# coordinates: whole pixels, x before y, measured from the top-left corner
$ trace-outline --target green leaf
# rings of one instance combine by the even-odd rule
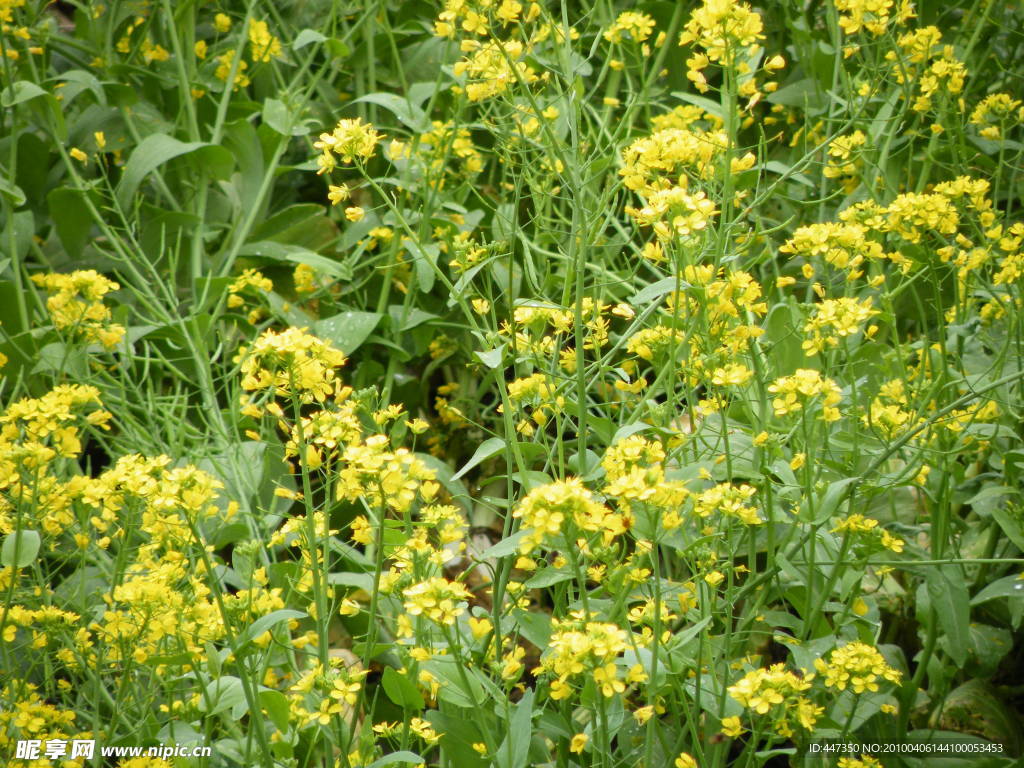
[[[970,597],[962,574],[957,566],[952,564],[929,568],[926,577],[926,587],[931,604],[936,613],[939,624],[945,634],[950,655],[960,668],[966,663],[970,641],[969,633],[970,611],[969,603]]]
[[[377,760],[368,766],[368,768],[381,768],[384,766],[400,763],[412,764],[416,765],[424,763],[424,758],[410,751],[398,751],[387,755]]]
[[[293,50],[298,50],[313,43],[321,43],[326,41],[327,39],[323,34],[311,28],[307,28],[299,32],[292,43]]]
[[[575,577],[571,570],[548,567],[540,571],[525,582],[524,586],[528,589],[533,589],[544,588],[570,580]]]
[[[350,278],[349,270],[344,265],[301,246],[271,241],[248,243],[239,249],[239,255],[260,257],[274,260],[306,265],[337,279],[345,280]]]
[[[83,249],[88,242],[92,223],[92,217],[85,203],[84,192],[67,187],[60,187],[49,192],[47,199],[51,219],[54,223],[57,234],[66,253],[73,259],[81,258]]]
[[[250,625],[238,636],[237,647],[239,651],[278,623],[308,617],[305,612],[289,609],[279,609],[259,618]]]
[[[239,678],[232,676],[224,676],[211,682],[199,700],[198,708],[210,716],[232,709],[232,716],[236,719],[240,719],[248,709],[243,686]]]
[[[8,534],[5,538],[3,544],[0,548],[0,563],[5,567],[22,568],[31,564],[36,558],[40,549],[41,542],[39,533],[34,530],[24,529]]]
[[[259,692],[259,698],[261,706],[267,713],[279,732],[287,732],[289,725],[290,705],[287,697],[279,691],[271,689],[264,689]]]
[[[231,154],[223,147],[203,142],[182,142],[166,134],[159,133],[148,136],[139,143],[127,161],[122,178],[117,188],[116,195],[119,202],[123,207],[128,208],[142,181],[160,166],[174,158],[191,153],[202,152],[204,163],[215,170],[214,176],[222,176],[225,166],[229,169],[233,162]]]
[[[538,648],[543,649],[547,647],[551,637],[551,617],[548,613],[529,612],[518,609],[512,613],[522,636]]]
[[[468,708],[477,708],[485,699],[483,688],[475,676],[475,670],[468,667],[459,668],[459,664],[454,658],[436,657],[423,663],[423,667],[441,682],[438,694],[439,699],[453,705]]]
[[[1002,597],[1024,599],[1024,580],[1015,575],[1002,578],[988,585],[972,598],[970,602],[971,606],[978,605]]]
[[[372,103],[380,106],[391,112],[407,127],[416,132],[424,132],[430,128],[429,120],[425,112],[406,98],[393,94],[381,92],[367,95],[354,100],[349,103]]]
[[[391,667],[385,667],[382,679],[382,685],[387,696],[395,704],[407,710],[419,711],[423,709],[424,703],[423,698],[416,686],[406,675],[399,674]]]
[[[490,369],[497,369],[501,364],[503,357],[504,350],[506,345],[504,343],[498,347],[485,352],[477,351],[473,354]]]
[[[50,96],[48,92],[36,84],[29,81],[18,81],[4,89],[0,94],[0,106],[9,107],[43,96]]]
[[[838,512],[839,506],[847,492],[848,487],[861,479],[857,477],[847,477],[829,484],[819,502],[816,510],[814,522],[819,523],[824,522]]]
[[[453,479],[458,480],[476,466],[495,455],[501,452],[505,446],[505,441],[503,438],[495,437],[487,440],[480,444],[468,462],[457,472],[453,475]]]
[[[360,347],[377,326],[382,316],[380,313],[352,311],[347,311],[318,321],[313,325],[314,334],[329,341],[344,354],[349,355]]]
[[[494,761],[499,768],[523,768],[527,764],[530,743],[532,736],[532,718],[534,693],[533,689],[528,689],[516,706],[516,709],[510,720],[507,734],[494,757]]]
[[[262,113],[262,122],[278,133],[285,136],[290,135],[295,121],[294,121],[290,111],[284,103],[277,99],[269,98],[264,101]]]
[[[760,166],[763,170],[780,175],[793,180],[803,185],[811,188],[815,188],[814,182],[804,174],[799,172],[794,172],[790,166],[778,161],[775,160],[767,162]]]
[[[436,243],[421,244],[407,237],[401,241],[403,246],[414,255],[414,265],[418,286],[421,292],[427,293],[432,290],[436,276],[435,271],[440,252],[440,246]]]
[[[9,181],[0,175],[0,194],[7,198],[13,208],[21,207],[26,201],[26,197],[24,191],[18,186]]]

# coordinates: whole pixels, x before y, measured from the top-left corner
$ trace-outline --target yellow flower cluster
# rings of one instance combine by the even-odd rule
[[[340,120],[331,133],[321,133],[318,141],[314,142],[314,148],[322,153],[318,156],[319,174],[333,170],[337,165],[336,155],[344,165],[356,162],[364,162],[373,157],[381,137],[374,129],[372,125],[364,124],[360,118]]]
[[[251,46],[251,57],[254,62],[268,62],[273,58],[278,58],[283,54],[280,40],[270,33],[267,22],[255,20],[250,22],[248,30],[248,36]]]
[[[727,135],[721,130],[704,131],[698,128],[680,127],[669,127],[637,139],[622,151],[623,166],[619,171],[626,187],[646,197],[658,189],[673,185],[686,189],[690,178],[695,181],[712,179],[720,168],[719,159],[728,146]]]
[[[880,549],[899,553],[903,551],[905,544],[903,540],[892,535],[887,531],[879,527],[878,520],[866,517],[859,513],[855,513],[840,519],[832,531],[847,534],[853,537],[855,542],[854,546],[865,554],[869,554]]]
[[[647,440],[639,435],[632,435],[616,442],[608,448],[602,460],[602,467],[605,471],[607,485],[601,490],[605,495],[615,499],[624,512],[631,512],[630,502],[635,501],[649,504],[663,511],[659,518],[662,526],[669,531],[682,523],[679,510],[689,493],[684,481],[666,479],[664,464],[666,457],[664,449],[660,443]]]
[[[520,40],[510,40],[502,43],[493,40],[481,45],[475,41],[466,41],[464,45],[471,53],[454,65],[453,72],[458,77],[467,77],[465,88],[466,97],[472,102],[479,102],[503,93],[517,83],[530,84],[537,82],[539,78],[536,72],[525,60],[527,48]]]
[[[843,691],[849,687],[855,694],[878,691],[880,680],[898,684],[901,678],[901,673],[887,664],[884,658],[876,648],[861,642],[851,642],[832,651],[828,659],[815,659],[815,666],[819,673],[823,675],[825,686]]]
[[[708,60],[728,64],[742,56],[743,50],[755,47],[758,41],[764,39],[762,19],[748,4],[734,0],[703,0],[701,6],[694,10],[679,40],[680,45],[696,45],[704,49]]]
[[[873,299],[869,297],[859,301],[855,298],[828,299],[816,305],[810,317],[803,327],[806,336],[801,345],[807,356],[812,356],[826,349],[838,346],[840,339],[856,334],[867,320],[880,313],[872,307]]]
[[[837,421],[840,417],[840,412],[835,406],[842,402],[841,390],[833,380],[821,376],[818,371],[811,369],[798,369],[794,374],[776,379],[768,388],[769,393],[778,395],[772,402],[775,415],[781,416],[799,411],[813,399],[820,396],[822,400],[822,419],[827,422]]]
[[[315,660],[290,688],[292,715],[302,723],[326,725],[336,718],[344,718],[356,704],[363,687],[367,671],[361,668],[360,664],[343,656],[331,657],[326,671],[319,660]]]
[[[645,682],[646,675],[639,664],[630,668],[624,677],[619,677],[616,659],[629,648],[629,634],[615,624],[596,622],[582,622],[572,619],[561,623],[556,619],[553,623],[554,630],[538,671],[554,676],[550,689],[552,698],[556,700],[567,698],[572,692],[572,682],[585,675],[589,675],[605,698],[624,691],[627,683]]]
[[[935,96],[941,94],[955,95],[961,93],[967,73],[965,65],[955,57],[952,45],[941,45],[941,31],[935,26],[927,26],[903,35],[897,40],[900,51],[889,51],[885,58],[891,62],[891,75],[901,86],[912,82],[916,87],[912,110],[919,112],[928,112],[932,107]]]
[[[915,16],[911,0],[900,0],[894,11],[894,0],[835,0],[835,6],[839,14],[839,25],[847,35],[853,35],[865,30],[876,37],[883,35],[890,24],[901,25]]]
[[[466,608],[465,601],[469,600],[471,595],[464,585],[458,582],[452,582],[442,577],[436,577],[413,585],[403,591],[405,611],[412,616],[423,616],[437,624],[447,626],[454,624],[457,617],[465,613]]]
[[[1014,126],[1024,122],[1024,108],[1021,101],[1005,93],[995,93],[987,96],[979,102],[971,113],[969,120],[971,124],[979,127],[979,134],[985,138],[992,140],[999,140],[1004,138],[1003,130],[1008,126]]]
[[[340,386],[335,370],[346,362],[343,354],[328,343],[297,328],[288,328],[283,331],[266,330],[252,345],[241,347],[234,361],[241,363],[242,388],[247,391],[267,391],[273,396],[295,394],[303,402],[322,401]],[[243,396],[242,407],[249,405],[249,396]]]
[[[811,731],[823,710],[802,693],[812,688],[813,675],[799,675],[786,669],[784,664],[779,663],[769,667],[753,670],[727,689],[730,696],[757,715],[771,715],[773,728],[778,735],[788,738],[793,736],[793,726],[797,725],[806,731]]]
[[[585,531],[600,532],[604,543],[608,543],[629,529],[629,517],[615,513],[596,501],[578,478],[570,478],[566,480],[547,484],[531,490],[515,509],[513,517],[522,520],[522,525],[527,534],[520,542],[520,553],[528,554],[538,547],[547,545],[564,533],[568,533],[568,527],[570,523]]]
[[[756,489],[748,484],[734,485],[730,483],[721,483],[694,495],[694,513],[703,519],[717,513],[726,517],[733,517],[747,525],[758,525],[763,522],[758,515],[756,507],[748,505],[748,501],[756,494]]]
[[[620,43],[625,39],[638,43],[642,43],[648,39],[654,30],[655,21],[649,14],[633,11],[628,11],[620,14],[613,23],[603,33],[604,40],[614,43]]]
[[[418,498],[428,502],[434,499],[439,488],[434,481],[435,473],[411,452],[404,448],[392,450],[386,435],[373,435],[364,441],[348,445],[341,456],[336,489],[337,498],[353,501],[364,497],[374,507],[394,510],[399,513],[409,510]]]
[[[32,280],[49,294],[46,303],[47,310],[55,327],[80,335],[87,341],[100,343],[108,349],[117,345],[124,336],[125,330],[122,325],[110,323],[111,315],[110,309],[102,302],[108,292],[119,290],[120,286],[93,270],[78,270],[70,273],[53,273],[32,275]]]

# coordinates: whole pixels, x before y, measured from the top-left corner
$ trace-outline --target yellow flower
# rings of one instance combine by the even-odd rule
[[[570,745],[570,751],[574,753],[579,754],[583,752],[589,740],[589,736],[583,733],[577,733],[572,737]]]
[[[217,13],[214,18],[214,25],[215,29],[218,33],[223,34],[229,31],[232,25],[232,21],[228,15],[223,13]]]
[[[332,205],[336,205],[342,202],[347,201],[350,197],[351,193],[347,185],[343,184],[339,186],[333,185],[329,186],[328,198]]]
[[[351,222],[357,222],[362,221],[365,217],[365,210],[361,207],[355,206],[345,208],[345,218]]]
[[[85,163],[88,161],[88,157],[86,153],[80,149],[76,147],[72,147],[69,151],[70,156],[74,159],[80,162]]]
[[[722,734],[729,738],[736,738],[741,735],[744,731],[739,717],[734,716],[732,717],[723,718],[722,723]]]
[[[674,764],[675,768],[698,768],[698,765],[696,761],[689,753],[683,752],[675,759]]]
[[[269,32],[268,24],[264,21],[251,21],[248,30],[248,35],[251,45],[251,57],[254,62],[268,62],[273,57],[280,57],[282,52],[280,41]]]

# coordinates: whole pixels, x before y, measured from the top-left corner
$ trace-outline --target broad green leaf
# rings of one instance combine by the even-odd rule
[[[248,709],[243,686],[239,678],[232,676],[224,676],[212,681],[200,697],[198,704],[198,708],[209,716],[232,710],[232,716],[236,719],[241,718]]]
[[[17,81],[0,92],[0,106],[5,107],[11,107],[42,96],[50,96],[48,92],[36,84],[29,81]]]
[[[148,175],[173,158],[196,152],[203,152],[203,162],[217,171],[214,175],[221,175],[225,166],[230,167],[233,161],[230,153],[223,147],[203,142],[183,142],[168,135],[159,133],[148,136],[139,143],[127,161],[122,178],[117,188],[116,193],[119,203],[127,209],[141,184]]]
[[[321,255],[301,246],[270,241],[263,241],[246,244],[239,249],[239,255],[260,257],[274,260],[306,265],[337,279],[344,280],[350,277],[349,271],[343,264]]]
[[[380,313],[353,311],[345,311],[333,316],[317,321],[313,327],[313,332],[318,336],[329,341],[345,355],[349,355],[359,348],[377,326],[382,316]]]
[[[73,259],[81,258],[83,249],[89,240],[90,231],[92,227],[92,217],[84,201],[84,192],[67,187],[53,189],[46,197],[51,219],[66,253]]]
[[[429,119],[423,110],[404,97],[389,93],[380,92],[369,94],[354,100],[349,103],[372,103],[382,107],[391,112],[407,127],[414,131],[424,132],[430,128]]]
[[[298,50],[313,43],[321,43],[328,40],[323,34],[311,28],[307,28],[299,32],[292,43],[293,50]]]
[[[956,565],[944,565],[929,568],[926,577],[926,585],[929,598],[947,642],[950,655],[960,668],[966,663],[970,640],[968,631],[970,618],[969,593],[962,574]]]
[[[422,664],[423,668],[432,674],[440,683],[438,698],[443,701],[456,706],[468,708],[475,708],[481,705],[485,700],[483,688],[476,678],[476,672],[473,668],[462,666],[453,658],[445,657],[435,657]]]
[[[972,598],[970,602],[972,606],[977,605],[1002,597],[1024,599],[1024,580],[1015,575],[1002,578],[988,585]]]
[[[20,187],[13,183],[3,176],[0,176],[0,195],[7,198],[13,208],[21,207],[26,201],[26,196],[24,192]]]
[[[477,560],[485,560],[489,558],[507,557],[513,555],[519,551],[519,542],[526,538],[527,530],[517,530],[513,535],[502,540],[492,547],[489,547],[481,552]]]
[[[382,768],[386,766],[400,763],[417,765],[425,763],[424,758],[415,753],[408,751],[397,751],[389,754],[371,763],[367,768]]]
[[[477,351],[473,354],[490,369],[497,369],[501,364],[503,357],[504,350],[506,345],[504,344],[485,352]]]
[[[525,611],[517,609],[512,612],[521,635],[534,645],[541,649],[545,649],[550,641],[551,631],[551,616],[546,613]]]
[[[423,709],[424,703],[423,698],[416,686],[406,675],[400,674],[391,667],[386,667],[381,680],[385,693],[392,702],[406,710],[419,711]]]
[[[526,581],[524,586],[528,589],[544,588],[573,579],[575,574],[570,570],[551,567],[547,567],[535,574]]]
[[[0,548],[0,565],[9,568],[23,568],[34,562],[40,549],[41,540],[38,532],[34,530],[25,529],[9,533],[5,538],[3,544]]]
[[[261,707],[265,710],[279,732],[286,732],[289,726],[290,704],[288,698],[279,691],[271,689],[263,689],[258,694]]]
[[[453,475],[453,479],[459,479],[475,467],[484,461],[498,454],[504,449],[506,442],[503,438],[496,437],[490,438],[479,445],[473,455],[465,465],[457,472]]]
[[[251,642],[276,625],[281,622],[304,618],[308,615],[304,612],[291,609],[279,609],[259,618],[250,625],[238,636],[237,649],[241,650]]]
[[[527,764],[530,743],[532,736],[532,722],[534,689],[528,689],[516,705],[516,709],[511,718],[506,736],[494,757],[494,761],[499,768],[524,768]]]

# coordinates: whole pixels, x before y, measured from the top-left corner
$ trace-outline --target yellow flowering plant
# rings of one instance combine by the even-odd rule
[[[378,767],[392,764],[513,768],[912,766],[938,753],[951,767],[1019,762],[1024,536],[1021,519],[1024,203],[1019,3],[890,0],[630,2],[447,0],[437,3],[103,2],[49,5],[0,0],[0,763],[18,765]],[[210,747],[210,755],[110,755],[140,744]],[[899,744],[906,752],[879,754],[870,744]],[[71,750],[94,741],[94,758]]]

